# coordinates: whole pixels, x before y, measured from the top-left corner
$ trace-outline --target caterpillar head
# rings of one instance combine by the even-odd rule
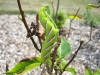
[[[50,14],[50,9],[49,5],[44,5],[46,6],[41,7],[41,11],[43,11],[47,13],[49,16]]]

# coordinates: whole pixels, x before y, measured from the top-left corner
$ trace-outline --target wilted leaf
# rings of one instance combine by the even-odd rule
[[[38,13],[36,16],[36,25],[40,26],[38,27],[39,31],[38,30],[39,35],[42,40],[46,40],[44,38],[44,34],[45,30],[41,24],[38,17]]]

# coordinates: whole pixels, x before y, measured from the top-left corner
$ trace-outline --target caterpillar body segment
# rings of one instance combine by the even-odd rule
[[[50,16],[50,9],[49,5],[48,5],[41,7],[41,8],[39,12],[39,19],[41,22],[44,28],[45,28],[45,24],[47,20],[47,19],[51,21],[49,22],[52,22],[53,25],[51,25],[58,29],[56,25]],[[44,19],[45,19],[45,20],[44,21]]]
[[[56,41],[58,36],[58,32],[60,32],[56,29],[54,30],[53,28],[52,31],[50,29],[47,35],[46,33],[45,40],[43,43],[41,53],[41,58],[43,58],[42,62],[43,62],[48,58],[50,58],[51,51],[54,46],[54,44]],[[48,29],[47,28],[45,32],[47,33]],[[50,26],[49,23],[48,26]],[[48,55],[46,55],[47,53]],[[49,53],[50,54],[48,54],[48,53]]]
[[[57,39],[57,38],[56,34],[55,37],[52,38],[48,37],[48,39],[46,39],[43,43],[42,47],[42,51],[41,52],[44,50],[46,51],[44,53],[50,50],[47,50],[51,48],[52,48]],[[51,40],[50,41],[50,42],[47,41]]]
[[[56,42],[59,35],[59,30],[56,25],[52,19],[49,15],[50,15],[50,9],[48,5],[46,6],[41,7],[41,8],[39,12],[39,18],[40,22],[44,28],[45,30],[45,40],[42,45],[41,54],[42,63],[48,64],[49,63],[50,65],[51,62],[50,57],[52,50],[53,47],[55,43]]]

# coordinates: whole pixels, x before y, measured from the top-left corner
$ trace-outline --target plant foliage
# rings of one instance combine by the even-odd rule
[[[71,45],[70,44],[66,39],[62,38],[61,41],[61,43],[58,49],[58,54],[59,58],[65,58],[69,53],[70,55],[71,49]]]
[[[66,21],[67,16],[66,15],[64,11],[59,11],[57,15],[56,21],[55,18],[55,14],[52,14],[52,16],[58,28],[61,29],[64,24]]]
[[[18,63],[10,70],[6,72],[6,75],[11,75],[24,73],[28,71],[33,69],[41,64],[41,60],[40,57],[36,57],[32,59],[27,59],[23,60]]]
[[[93,72],[90,68],[86,68],[85,71],[85,75],[100,75],[100,69],[98,69]]]
[[[86,10],[84,14],[85,20],[86,18],[85,22],[87,25],[91,25],[91,21],[92,23],[93,28],[94,27],[98,26],[98,22],[96,17],[92,14],[91,10],[93,9],[91,8],[95,8],[95,6],[87,3],[85,3]]]

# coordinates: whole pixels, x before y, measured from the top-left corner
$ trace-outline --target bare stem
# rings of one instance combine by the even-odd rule
[[[58,41],[57,45],[56,45],[52,54],[52,58],[51,62],[52,60],[51,72],[53,71],[55,59],[56,59],[57,51],[58,48],[60,44],[59,45],[60,41]]]
[[[71,59],[66,65],[63,69],[63,71],[59,74],[61,75],[62,75],[62,74],[71,62],[73,61],[81,47],[83,43],[83,41],[80,41],[80,45],[76,52],[74,54]]]
[[[24,11],[22,9],[20,2],[20,0],[17,0],[18,5],[22,18],[22,20],[24,24],[27,31],[28,34],[30,30],[31,29],[29,29],[24,15]],[[30,34],[29,36],[31,40],[34,45],[34,46],[40,53],[40,50],[37,45],[32,36]]]
[[[40,35],[38,33],[37,37],[39,41],[41,47],[42,49],[42,42],[40,38]],[[36,16],[36,22],[39,27],[39,22],[38,13]],[[40,48],[40,50],[41,50],[41,49]]]
[[[42,43],[39,35],[37,37],[39,41],[40,45],[42,49]],[[41,50],[41,49],[40,49]],[[41,51],[40,52],[41,52]]]
[[[80,7],[79,7],[75,15],[70,21],[70,26],[68,35],[67,39],[70,37],[71,27],[73,19],[74,20],[78,13],[80,9]]]
[[[92,28],[93,22],[91,20],[90,32],[90,42],[92,39]]]
[[[58,12],[60,0],[58,0],[57,5],[56,13],[55,18],[55,22],[56,22],[58,14]]]
[[[89,43],[92,39],[92,30],[93,26],[92,28],[93,22],[91,20],[90,29],[90,37],[88,41],[81,47],[83,47]]]
[[[55,11],[54,7],[54,3],[53,0],[52,0],[51,5],[52,3],[53,15],[53,19],[54,17]]]
[[[6,64],[6,73],[9,69],[9,67],[7,63]]]

